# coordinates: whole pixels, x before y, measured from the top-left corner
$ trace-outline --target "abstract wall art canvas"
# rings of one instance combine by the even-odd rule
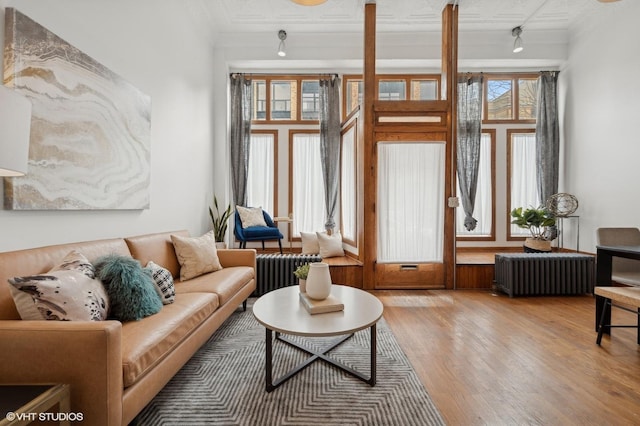
[[[26,176],[5,179],[4,192],[4,209],[19,210],[44,210],[149,209],[150,173],[150,130],[151,100],[148,96],[110,70],[14,8],[5,8],[4,84],[25,95],[33,104],[28,170]]]

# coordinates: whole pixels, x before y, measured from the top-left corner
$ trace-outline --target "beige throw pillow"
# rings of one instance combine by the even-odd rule
[[[171,237],[178,260],[180,264],[180,280],[184,281],[204,274],[222,269],[217,253],[213,231],[211,231],[204,235],[199,237],[184,237],[175,235],[171,235]]]
[[[235,206],[240,216],[243,228],[246,228],[254,226],[261,226],[266,227],[267,225],[264,219],[262,207],[249,207]]]
[[[314,231],[313,233],[307,232],[302,232],[301,230],[300,235],[301,233],[302,247],[301,254],[317,254],[320,252],[320,248],[317,235]]]
[[[342,245],[342,240],[341,233],[337,232],[331,235],[325,233],[317,232],[316,234],[318,239],[319,245],[319,253],[322,258],[337,257],[345,255]]]

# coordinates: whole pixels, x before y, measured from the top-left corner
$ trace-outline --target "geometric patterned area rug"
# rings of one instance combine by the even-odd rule
[[[373,387],[322,361],[318,360],[269,394],[265,390],[265,328],[256,322],[249,305],[247,311],[237,310],[136,418],[133,424],[140,426],[173,425],[379,425],[445,425],[442,418],[383,318],[377,324],[377,383]],[[366,328],[330,352],[329,356],[369,376],[370,334]],[[273,377],[278,378],[307,358],[306,354],[280,341],[273,341]],[[303,341],[322,347],[334,338],[307,338]]]

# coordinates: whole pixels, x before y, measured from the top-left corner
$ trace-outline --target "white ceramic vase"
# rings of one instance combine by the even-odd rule
[[[328,264],[321,262],[310,263],[310,267],[306,282],[306,293],[311,299],[320,300],[326,299],[330,295],[332,283]]]

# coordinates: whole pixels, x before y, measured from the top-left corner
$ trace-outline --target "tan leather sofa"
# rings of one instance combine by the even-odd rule
[[[67,383],[71,385],[71,411],[82,414],[86,425],[126,425],[141,411],[212,334],[255,290],[256,250],[217,250],[223,269],[180,283],[178,279],[180,267],[171,241],[171,234],[189,236],[185,230],[130,237],[66,244],[0,253],[0,384]],[[175,279],[176,298],[173,304],[165,305],[159,313],[137,321],[122,323],[118,321],[21,321],[9,290],[8,278],[46,273],[72,249],[76,249],[92,261],[105,254],[131,255],[145,265],[150,260],[170,270]]]

